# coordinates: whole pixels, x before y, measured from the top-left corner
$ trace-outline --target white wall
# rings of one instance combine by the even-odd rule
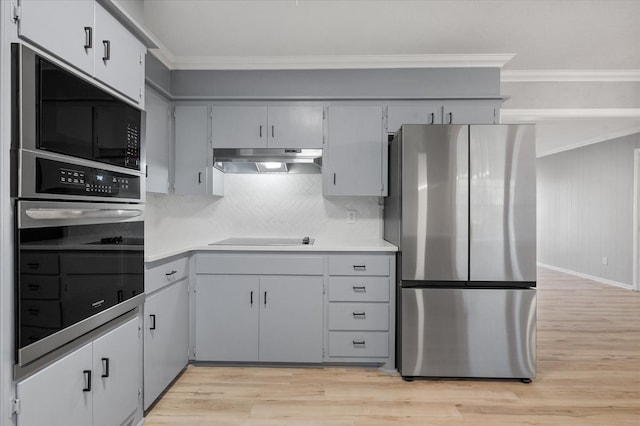
[[[627,286],[632,284],[633,254],[633,203],[634,149],[640,148],[640,132],[632,135],[539,158],[537,162],[538,184],[538,259],[540,263],[599,278]],[[607,257],[607,264],[603,264],[603,257]]]
[[[273,236],[296,237],[308,236],[321,240],[341,241],[348,240],[381,239],[382,211],[377,197],[355,197],[326,199],[322,197],[322,175],[257,175],[227,174],[225,178],[226,190],[225,197],[186,196],[147,194],[145,229],[145,245],[146,255],[159,254],[173,249],[206,244],[230,237],[262,237]],[[346,210],[357,210],[357,223],[346,224]]]

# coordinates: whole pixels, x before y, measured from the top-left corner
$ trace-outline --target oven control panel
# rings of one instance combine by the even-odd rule
[[[140,198],[141,183],[139,176],[104,170],[98,168],[76,165],[37,157],[36,178],[36,192],[40,193],[106,197],[125,198],[135,200]]]

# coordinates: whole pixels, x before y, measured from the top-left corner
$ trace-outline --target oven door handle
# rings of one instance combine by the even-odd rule
[[[35,220],[47,220],[103,218],[131,218],[139,216],[143,214],[143,210],[139,209],[85,209],[63,208],[30,208],[25,211],[26,215]]]

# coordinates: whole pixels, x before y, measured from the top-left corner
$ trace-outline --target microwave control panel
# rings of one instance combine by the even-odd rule
[[[126,198],[135,200],[140,198],[140,177],[91,167],[83,166],[40,158],[36,158],[36,192],[48,194],[62,194],[69,195]]]

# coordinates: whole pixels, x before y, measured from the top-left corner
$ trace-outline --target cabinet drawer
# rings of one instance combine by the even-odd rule
[[[196,274],[221,274],[232,275],[236,274],[249,275],[323,275],[323,258],[319,256],[288,255],[249,254],[243,255],[229,254],[199,254],[196,260]]]
[[[157,290],[166,286],[169,284],[184,278],[188,276],[188,269],[189,257],[182,257],[170,261],[155,265],[151,267],[147,266],[145,273],[145,291],[147,294]]]
[[[389,353],[389,333],[385,332],[329,332],[329,357],[388,357]]]
[[[38,252],[33,252],[31,253],[21,253],[20,258],[20,271],[23,273],[49,275],[56,275],[60,273],[58,254]]]
[[[331,302],[329,308],[329,330],[376,330],[385,331],[389,330],[389,306],[385,303],[341,303]]]
[[[329,275],[355,275],[388,276],[390,273],[390,264],[389,257],[385,255],[381,256],[369,255],[337,255],[329,257]]]
[[[355,277],[329,277],[329,301],[362,302],[389,302],[389,277]]]

